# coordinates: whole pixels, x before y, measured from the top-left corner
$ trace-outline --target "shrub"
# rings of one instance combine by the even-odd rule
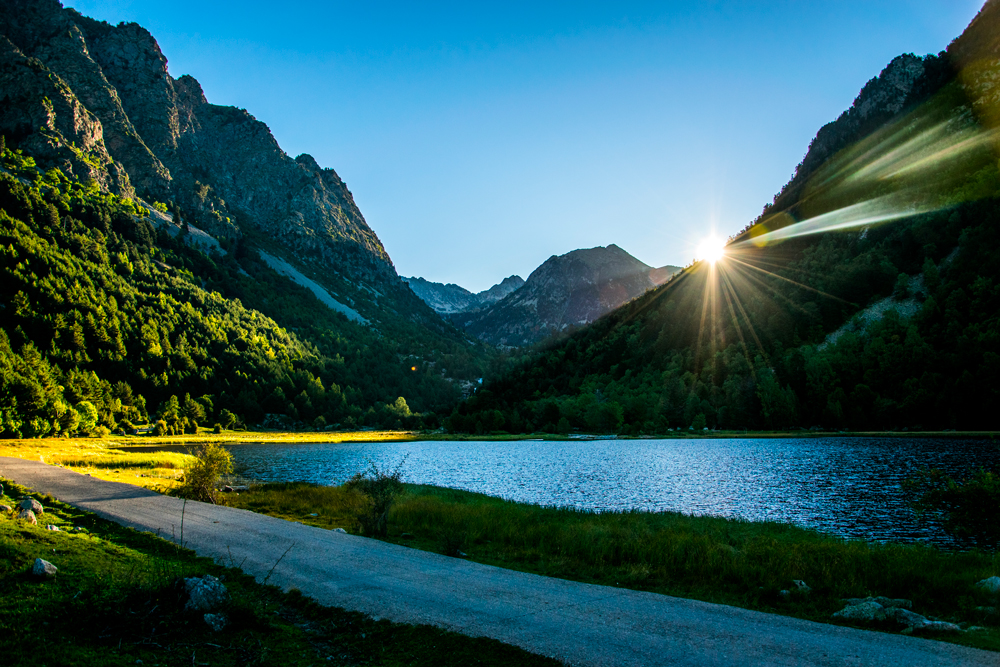
[[[161,419],[156,422],[153,431],[153,435],[158,436],[168,435],[168,426],[165,420]]]
[[[916,478],[905,481],[904,488],[919,495],[913,506],[921,514],[927,512],[941,520],[943,528],[960,542],[973,545],[982,549],[993,551],[1000,548],[1000,474],[981,469],[969,479],[958,481],[936,469],[924,470]]]
[[[231,453],[218,443],[208,443],[192,454],[198,459],[189,467],[185,470],[181,486],[177,488],[178,495],[191,499],[218,504],[220,494],[216,488],[219,478],[223,475],[227,475],[233,473],[233,463]]]
[[[401,471],[406,457],[394,469],[380,468],[370,460],[368,470],[356,474],[344,484],[345,488],[359,491],[367,500],[365,508],[359,513],[358,520],[362,532],[367,535],[386,536],[388,529],[387,517],[390,509],[402,491]]]

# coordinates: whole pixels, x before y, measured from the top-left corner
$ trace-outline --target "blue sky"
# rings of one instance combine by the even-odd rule
[[[516,272],[524,277],[551,255],[613,242],[649,265],[687,264],[704,235],[732,235],[753,218],[789,178],[818,128],[846,109],[864,84],[899,53],[937,53],[962,31],[983,3],[979,0],[612,2],[455,3],[190,1],[69,0],[66,5],[107,22],[136,21],[151,31],[166,55],[172,76],[191,74],[200,81],[210,102],[242,107],[269,125],[282,147],[293,157],[305,151],[341,175],[402,275],[456,283],[477,292]]]

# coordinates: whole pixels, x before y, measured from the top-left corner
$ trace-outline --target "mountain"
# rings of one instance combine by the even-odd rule
[[[556,333],[587,324],[661,283],[674,267],[651,268],[614,244],[604,247],[576,250],[560,256],[552,256],[533,272],[523,286],[492,305],[481,310],[453,316],[453,320],[469,333],[484,341],[497,346],[512,347],[530,345]]]
[[[819,130],[789,183],[728,246],[726,256],[716,263],[696,262],[675,278],[523,361],[458,406],[445,423],[454,431],[585,431],[635,434],[706,428],[745,429],[811,428],[867,430],[920,429],[988,430],[999,426],[995,407],[1000,399],[1000,174],[994,150],[1000,117],[1000,1],[990,0],[964,33],[939,55],[898,57],[863,87],[849,110]],[[529,293],[531,278],[515,297]]]
[[[523,285],[524,281],[520,276],[512,275],[487,290],[474,294],[458,285],[437,283],[417,277],[403,278],[417,296],[426,303],[436,312],[443,315],[465,312],[482,308],[498,301]]]
[[[293,159],[282,151],[267,127],[244,110],[209,103],[195,78],[173,77],[155,39],[141,25],[99,23],[51,0],[11,0],[0,4],[0,228],[6,258],[0,269],[0,433],[13,437],[112,429],[135,419],[162,418],[170,430],[230,419],[292,427],[434,424],[433,412],[451,406],[469,380],[481,377],[493,354],[439,317],[403,283],[375,232],[368,226],[342,178],[304,153]],[[95,420],[74,421],[84,403],[97,410]],[[193,403],[178,410],[187,394]]]

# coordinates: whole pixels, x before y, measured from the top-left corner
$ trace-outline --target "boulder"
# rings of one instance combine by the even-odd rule
[[[793,580],[793,584],[799,592],[804,593],[809,593],[812,589],[802,580]]]
[[[44,511],[43,506],[36,500],[32,498],[23,498],[19,504],[19,508],[30,510],[36,514],[42,514]]]
[[[872,622],[885,620],[887,616],[884,607],[879,603],[872,601],[863,601],[858,604],[849,604],[842,610],[833,614],[832,617],[837,619],[867,622]]]
[[[25,520],[33,525],[37,525],[37,520],[35,515],[33,511],[29,509],[22,509],[18,514],[17,518],[21,520]]]
[[[890,618],[900,624],[910,628],[921,626],[929,622],[927,618],[907,609],[898,607],[887,608],[885,612],[887,617]]]
[[[58,526],[50,524],[46,526],[46,530],[51,531],[59,532],[61,530]]]
[[[223,614],[218,614],[206,613],[203,617],[205,623],[211,627],[213,631],[218,632],[224,629],[228,623],[227,617]]]
[[[904,599],[893,599],[881,596],[876,597],[860,598],[852,598],[844,599],[843,602],[848,605],[858,605],[867,602],[875,602],[887,608],[895,608],[912,609],[912,601]]]
[[[996,594],[1000,593],[1000,576],[993,576],[986,579],[979,581],[976,586],[990,593]]]
[[[345,529],[341,528],[335,528],[331,530],[333,531],[331,532],[344,533],[346,534],[347,531]]]
[[[230,597],[224,585],[215,577],[211,575],[206,575],[202,577],[185,578],[184,583],[185,589],[189,597],[184,609],[190,611],[211,611],[226,603]]]
[[[10,512],[13,511],[13,508],[7,505],[0,505],[0,511],[6,512]]]
[[[51,563],[40,558],[37,558],[34,562],[32,569],[32,574],[37,577],[44,578],[52,578],[57,574],[58,568]]]
[[[911,632],[915,634],[938,633],[957,633],[961,632],[961,628],[955,624],[943,621],[934,621],[928,620],[923,623],[906,629],[913,631]]]

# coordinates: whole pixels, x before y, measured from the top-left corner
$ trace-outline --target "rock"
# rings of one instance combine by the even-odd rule
[[[809,593],[812,589],[802,580],[793,580],[793,584],[799,592],[805,593]]]
[[[932,621],[928,620],[921,624],[909,628],[914,634],[937,633],[956,633],[961,632],[961,628],[957,625],[952,623],[941,621]]]
[[[204,622],[211,627],[213,631],[218,632],[224,629],[228,623],[227,617],[223,614],[217,614],[207,613],[203,616]]]
[[[341,528],[336,528],[331,530],[333,531],[331,532],[344,533],[346,534],[347,531],[345,529]]]
[[[221,490],[224,493],[232,493],[234,490],[232,486],[228,485],[224,485]]]
[[[887,608],[891,607],[896,608],[912,609],[912,601],[904,599],[892,599],[881,596],[876,597],[860,598],[850,598],[842,600],[846,605],[858,605],[867,602],[875,602]]]
[[[33,525],[37,525],[37,520],[34,512],[29,509],[22,509],[17,516],[18,519],[27,521]]]
[[[44,513],[43,506],[36,500],[32,498],[25,498],[20,501],[19,506],[20,508],[30,510],[36,514],[36,515]]]
[[[929,622],[925,617],[903,608],[896,607],[885,609],[886,616],[900,624],[911,628],[922,625]]]
[[[319,515],[316,513],[311,513],[307,516],[313,517],[317,517]]]
[[[792,593],[788,590],[783,590],[785,589],[778,591],[778,596],[782,599],[786,600],[790,598]]]
[[[980,581],[976,585],[977,587],[994,594],[1000,593],[1000,576],[993,576]]]
[[[189,596],[185,609],[189,611],[210,611],[226,603],[229,598],[228,592],[224,585],[215,577],[211,575],[200,577],[185,578],[184,583],[185,589]]]
[[[57,574],[58,568],[51,563],[40,558],[37,558],[34,563],[32,569],[32,574],[37,577],[44,578],[52,578]]]
[[[14,509],[7,505],[0,505],[0,511],[9,512],[14,511],[12,510]]]
[[[46,526],[46,530],[51,531],[60,532],[61,529],[59,527],[55,525],[50,524]]]
[[[885,608],[880,604],[870,600],[855,604],[850,604],[840,611],[833,614],[832,617],[838,619],[868,622],[881,621],[886,619],[886,615]]]
[[[72,528],[70,532],[75,533],[87,533],[88,531],[87,529],[81,526],[77,526]]]

